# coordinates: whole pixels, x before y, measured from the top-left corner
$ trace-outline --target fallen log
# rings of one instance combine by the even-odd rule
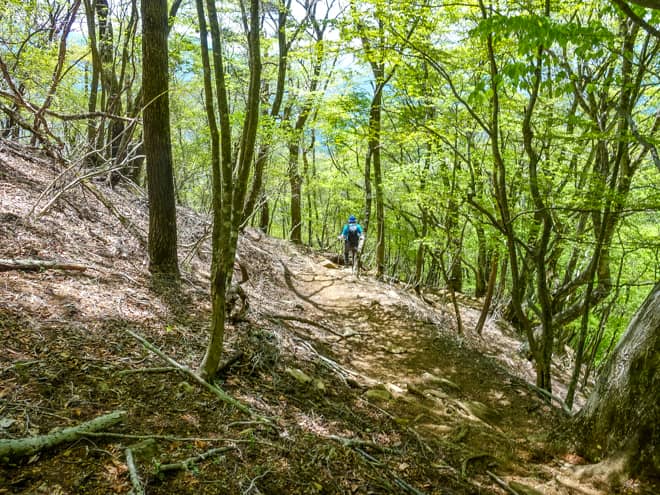
[[[67,428],[53,432],[49,434],[17,439],[4,439],[0,440],[0,463],[7,462],[11,459],[31,455],[42,450],[48,449],[61,443],[74,441],[83,436],[88,432],[95,432],[102,430],[119,422],[123,419],[126,413],[125,411],[115,411],[76,426]]]
[[[149,350],[171,365],[214,394],[222,401],[237,408],[244,413],[263,422],[265,424],[273,426],[272,421],[268,418],[262,416],[245,404],[230,395],[220,387],[207,381],[186,366],[182,365],[172,358],[168,356],[153,344],[140,335],[126,328],[127,333],[140,342]]]
[[[38,271],[50,269],[77,271],[85,271],[88,267],[80,264],[47,260],[21,259],[0,259],[0,271],[9,271],[13,270],[28,271]]]

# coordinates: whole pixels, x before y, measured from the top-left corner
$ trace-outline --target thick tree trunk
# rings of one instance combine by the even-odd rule
[[[580,434],[580,443],[583,453],[592,458],[601,458],[623,453],[627,460],[627,469],[632,473],[642,473],[658,476],[660,472],[660,400],[660,375],[658,371],[660,360],[660,283],[658,283],[632,320],[600,375],[595,388],[586,405],[576,418],[575,422]]]
[[[150,271],[155,274],[178,277],[176,211],[173,179],[172,158],[169,115],[167,24],[167,0],[155,0],[148,2],[142,2],[143,45],[143,80],[144,100],[147,104],[143,110],[144,132],[144,148],[147,160],[148,195],[149,199],[149,247]]]

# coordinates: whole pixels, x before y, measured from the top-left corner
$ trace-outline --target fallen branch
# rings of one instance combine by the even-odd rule
[[[601,491],[590,488],[584,483],[579,482],[571,479],[567,477],[556,475],[555,479],[558,483],[566,487],[571,491],[586,495],[597,495],[601,493]]]
[[[461,464],[461,475],[464,479],[467,475],[467,471],[468,465],[471,461],[488,457],[494,457],[490,454],[486,453],[476,453],[465,458]]]
[[[61,188],[36,215],[36,217],[40,217],[45,214],[60,197],[65,193],[79,184],[89,179],[94,177],[111,173],[121,170],[121,167],[115,167],[113,168],[95,170],[84,175],[76,178]],[[29,216],[31,216],[42,199],[49,191],[53,189],[55,184],[71,171],[76,166],[74,165],[62,171],[41,194],[30,211]]]
[[[154,367],[152,368],[145,368],[122,370],[117,372],[116,375],[119,376],[123,376],[131,374],[141,373],[165,373],[175,371],[179,371],[174,367]]]
[[[263,417],[238,400],[231,396],[221,388],[208,382],[187,367],[179,363],[165,354],[156,347],[141,336],[126,328],[127,333],[142,343],[146,348],[154,353],[171,365],[191,378],[196,382],[204,387],[215,395],[222,401],[235,407],[246,414],[253,417],[260,419],[266,424],[273,424],[268,418]]]
[[[156,464],[154,474],[158,475],[158,474],[170,471],[181,470],[189,470],[192,465],[213,456],[232,450],[237,448],[233,446],[228,446],[226,447],[214,448],[196,456],[191,457],[177,463],[163,464]]]
[[[342,446],[347,447],[356,447],[354,446],[368,447],[381,452],[391,452],[392,450],[388,448],[373,442],[354,438],[350,438],[342,437],[335,435],[327,435],[323,438],[339,442]]]
[[[510,485],[503,480],[498,477],[493,473],[487,469],[486,473],[501,487],[512,495],[520,495],[517,491],[513,489]]]
[[[139,242],[142,247],[146,250],[147,246],[147,241],[142,231],[129,219],[120,213],[110,200],[106,198],[98,188],[89,182],[84,182],[80,184],[99,200],[119,221],[134,238]]]
[[[413,494],[414,495],[425,495],[425,493],[419,490],[418,490],[408,483],[402,479],[396,476],[394,476],[394,482],[401,488],[408,492]]]
[[[6,440],[4,439],[0,440],[0,462],[4,462],[8,459],[31,455],[42,450],[52,447],[61,443],[73,441],[81,437],[84,437],[87,433],[102,430],[119,422],[125,417],[125,411],[116,411],[76,426],[67,428],[49,434],[25,438]]]
[[[88,432],[83,436],[95,438],[112,438],[134,440],[157,440],[173,442],[198,442],[217,443],[217,442],[242,444],[243,443],[252,445],[254,444],[261,445],[275,449],[288,451],[288,448],[269,442],[252,438],[237,439],[218,437],[181,437],[166,435],[162,435],[152,434],[148,435],[134,434],[125,434],[106,432]],[[263,424],[261,421],[257,424]]]
[[[374,384],[376,381],[340,365],[331,359],[321,354],[308,342],[301,338],[300,342],[302,346],[318,358],[321,362],[323,364],[336,374],[342,381],[344,383],[348,385],[348,381],[351,380],[355,381],[355,378],[360,378],[368,384]]]
[[[79,271],[81,272],[87,270],[88,266],[73,263],[61,262],[50,260],[18,259],[0,259],[0,271],[9,271],[13,270],[28,271],[38,271],[50,269],[62,270]]]
[[[528,382],[524,382],[524,384],[533,390],[547,397],[548,399],[553,400],[559,404],[562,410],[566,415],[571,416],[573,415],[572,411],[568,407],[566,403],[560,398],[554,395],[548,391],[539,387]]]
[[[125,455],[130,478],[133,488],[132,495],[144,495],[145,493],[139,478],[136,467],[134,462],[133,455],[131,448],[126,448]]]
[[[221,363],[218,367],[216,374],[220,374],[224,372],[230,368],[234,364],[243,358],[245,352],[239,350],[227,358],[227,360]]]

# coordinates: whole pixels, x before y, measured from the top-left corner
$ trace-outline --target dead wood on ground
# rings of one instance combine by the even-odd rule
[[[0,259],[0,271],[10,271],[14,270],[23,271],[38,271],[52,269],[70,271],[86,271],[88,267],[84,265],[80,264],[50,260],[20,259]]]
[[[125,415],[125,411],[115,411],[110,413],[73,427],[66,428],[49,434],[17,439],[5,440],[0,440],[0,462],[30,455],[65,442],[73,441],[84,436],[89,432],[97,432],[122,421]]]

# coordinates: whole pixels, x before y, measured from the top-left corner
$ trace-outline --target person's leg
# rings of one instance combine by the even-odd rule
[[[349,248],[350,250],[349,243],[347,242],[345,242],[344,247],[344,266],[349,266]]]
[[[353,271],[355,272],[357,271],[358,253],[357,247],[352,247],[351,250],[352,257],[351,258],[351,263]]]

